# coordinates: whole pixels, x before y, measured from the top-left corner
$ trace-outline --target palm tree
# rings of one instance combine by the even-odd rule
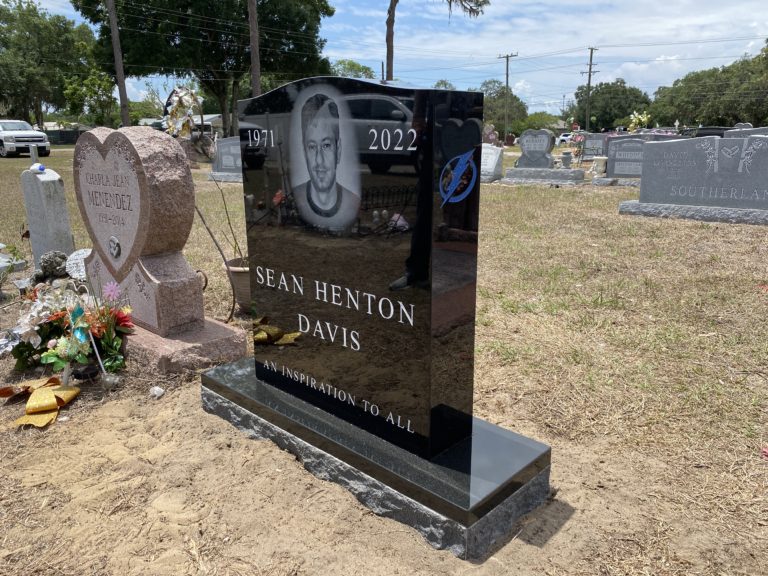
[[[399,0],[390,0],[386,22],[386,80],[389,81],[393,80],[393,53],[394,49],[393,44],[394,35],[395,13]],[[449,15],[457,5],[465,13],[472,17],[476,17],[483,13],[484,8],[490,4],[490,0],[445,0],[448,5]]]

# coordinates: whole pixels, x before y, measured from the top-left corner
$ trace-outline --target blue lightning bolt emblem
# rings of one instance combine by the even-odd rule
[[[439,187],[440,193],[443,200],[441,208],[447,203],[457,203],[462,201],[473,191],[477,176],[477,169],[473,160],[474,150],[473,150],[455,157],[448,162],[441,172]],[[444,186],[446,171],[450,171],[450,181],[446,188]],[[468,183],[464,180],[467,170],[471,170],[471,178]]]

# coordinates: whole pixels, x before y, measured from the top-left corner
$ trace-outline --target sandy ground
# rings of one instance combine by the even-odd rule
[[[470,563],[433,549],[412,528],[373,515],[340,486],[314,478],[290,455],[269,442],[248,439],[226,421],[201,411],[199,378],[191,375],[163,381],[129,376],[119,391],[106,393],[93,384],[62,414],[63,418],[46,430],[13,431],[8,425],[23,411],[21,403],[0,407],[2,488],[0,516],[4,530],[0,538],[0,574],[154,575],[203,574],[426,574],[759,574],[765,549],[745,547],[745,539],[755,536],[732,532],[729,538],[667,502],[666,494],[675,488],[668,481],[679,472],[663,461],[640,460],[613,445],[611,439],[576,443],[554,438],[539,438],[553,444],[552,484],[557,493],[551,502],[523,520],[512,536],[482,562]],[[157,401],[145,394],[153,382],[165,386],[168,392]]]

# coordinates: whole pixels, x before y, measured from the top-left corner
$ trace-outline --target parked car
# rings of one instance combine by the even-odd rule
[[[40,157],[50,156],[50,144],[47,136],[44,132],[34,129],[28,122],[21,120],[0,120],[0,157],[11,157],[23,152],[30,153],[30,145],[36,145]]]
[[[557,139],[557,144],[559,145],[566,144],[570,143],[572,137],[572,133],[568,132],[560,135]]]

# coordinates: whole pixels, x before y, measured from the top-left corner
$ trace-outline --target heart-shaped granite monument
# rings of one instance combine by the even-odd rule
[[[179,143],[167,134],[145,127],[128,127],[116,131],[99,127],[82,135],[77,142],[74,160],[74,180],[79,209],[93,244],[93,251],[86,261],[86,269],[95,289],[112,280],[116,281],[130,301],[135,323],[162,335],[183,331],[203,321],[202,292],[199,279],[181,254],[190,232],[194,217],[194,187],[186,156]]]
[[[194,187],[184,152],[175,140],[164,133],[149,128],[133,127],[116,131],[105,128],[98,128],[86,133],[78,140],[74,162],[74,178],[79,209],[94,247],[110,274],[119,282],[128,275],[140,256],[174,252],[182,249],[189,235],[194,216]]]

